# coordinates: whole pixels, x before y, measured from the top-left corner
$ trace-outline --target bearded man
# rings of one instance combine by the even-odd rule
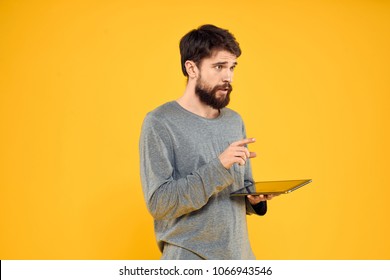
[[[231,85],[238,58],[241,54],[240,47],[234,36],[227,30],[211,25],[204,25],[187,33],[180,41],[181,64],[183,73],[188,79],[183,95],[177,100],[168,102],[148,113],[144,120],[139,144],[140,152],[140,165],[142,185],[145,199],[148,209],[154,219],[154,226],[158,246],[162,254],[161,259],[255,259],[248,237],[246,214],[264,215],[267,210],[267,202],[272,196],[263,196],[231,197],[230,193],[253,183],[250,159],[257,155],[248,150],[248,144],[253,143],[255,138],[247,138],[243,121],[239,114],[226,107],[229,103],[232,89]]]

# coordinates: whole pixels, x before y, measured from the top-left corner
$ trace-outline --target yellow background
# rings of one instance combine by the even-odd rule
[[[0,259],[158,259],[160,254],[155,243],[152,220],[146,209],[140,185],[138,147],[141,123],[146,113],[164,102],[177,99],[184,90],[185,80],[181,73],[178,41],[186,32],[207,22],[229,29],[237,38],[243,50],[235,75],[234,88],[230,107],[240,112],[246,123],[248,136],[258,138],[251,148],[260,155],[252,161],[255,180],[312,178],[314,182],[299,191],[271,200],[266,217],[248,216],[250,237],[255,253],[259,259],[390,259],[389,147],[390,93],[390,1],[368,0],[344,1],[209,1],[91,1],[62,0],[44,1],[1,0],[0,5],[0,227]]]

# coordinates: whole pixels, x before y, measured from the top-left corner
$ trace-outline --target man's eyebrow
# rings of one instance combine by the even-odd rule
[[[218,62],[211,64],[214,66],[221,65],[225,65],[229,63],[230,62],[224,61],[220,62]],[[233,66],[235,66],[239,63],[235,62],[234,61]]]

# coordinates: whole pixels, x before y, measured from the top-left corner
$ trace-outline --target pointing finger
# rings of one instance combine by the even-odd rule
[[[243,146],[247,144],[249,144],[255,142],[255,138],[245,138],[247,139],[243,139],[232,143],[231,145],[234,146]]]

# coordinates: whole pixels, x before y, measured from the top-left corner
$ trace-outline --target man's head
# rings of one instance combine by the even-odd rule
[[[220,109],[228,105],[232,88],[230,84],[232,81],[234,69],[237,63],[236,60],[241,53],[239,45],[232,34],[225,30],[212,25],[204,25],[190,32],[184,36],[180,42],[180,47],[182,63],[182,70],[185,76],[194,82],[194,90],[201,102],[215,109]]]
[[[207,58],[212,56],[213,52],[217,51],[224,50],[233,54],[238,58],[241,54],[241,50],[238,43],[233,35],[228,30],[222,29],[213,25],[203,25],[196,29],[192,30],[181,39],[180,44],[181,63],[183,74],[188,77],[188,74],[185,65],[185,61],[193,61],[199,69],[202,59]]]

